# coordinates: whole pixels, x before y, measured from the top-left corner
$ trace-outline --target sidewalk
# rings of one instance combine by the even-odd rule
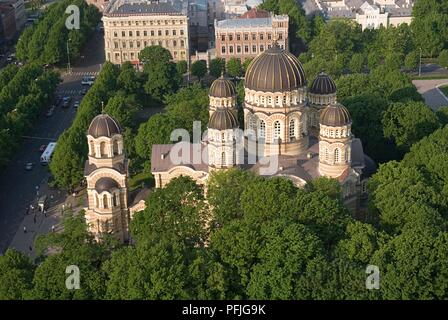
[[[35,208],[34,213],[31,209],[23,220],[9,247],[17,250],[35,259],[35,253],[34,242],[38,235],[47,234],[52,232],[52,226],[55,226],[55,232],[62,231],[62,224],[61,226],[63,207],[67,208],[71,207],[74,213],[81,211],[83,207],[78,205],[78,198],[71,195],[66,197],[60,191],[49,189],[46,185],[42,187],[42,190],[41,194],[46,194],[49,200],[48,207],[45,214],[37,210],[37,200],[32,204]],[[26,232],[24,232],[24,227],[26,228]],[[53,199],[50,198],[53,194]]]

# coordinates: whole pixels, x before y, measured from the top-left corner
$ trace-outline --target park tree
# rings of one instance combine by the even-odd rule
[[[194,62],[193,61],[191,68],[191,72],[193,76],[197,77],[199,82],[200,82],[201,78],[202,78],[206,75],[207,71],[206,61],[202,60],[198,60]]]
[[[158,45],[146,47],[141,50],[138,56],[139,60],[144,64],[144,68],[148,70],[147,72],[151,72],[152,67],[156,64],[160,63],[161,64],[165,64],[169,63],[172,59],[171,53],[166,49]]]
[[[225,68],[225,60],[220,58],[214,58],[216,59],[212,59],[209,64],[209,74],[216,78],[220,77],[223,72]]]
[[[445,68],[448,68],[448,49],[445,49],[441,51],[438,58],[438,61],[441,66]]]
[[[408,69],[410,70],[414,70],[418,67],[420,59],[419,52],[415,51],[412,51],[406,55],[405,60],[404,66]]]
[[[29,56],[28,49],[29,42],[30,42],[33,36],[35,30],[33,26],[30,26],[25,28],[25,29],[21,34],[17,43],[16,48],[16,56],[19,61],[27,61]]]
[[[359,73],[363,72],[365,65],[365,60],[364,55],[360,53],[357,53],[353,55],[349,63],[349,66],[350,70],[354,73]]]
[[[390,105],[384,114],[382,121],[384,134],[386,138],[390,138],[394,140],[397,146],[403,150],[408,150],[411,146],[413,144],[434,131],[440,126],[436,115],[429,107],[422,102],[410,102],[405,103],[394,103]]]
[[[118,88],[123,89],[126,94],[131,95],[137,95],[141,94],[142,86],[141,80],[138,75],[133,65],[129,62],[125,62],[121,67],[120,73],[117,79],[117,84]]]
[[[187,61],[183,60],[180,61],[176,63],[176,68],[179,75],[184,75],[188,70],[188,66]]]
[[[242,64],[243,73],[246,73],[248,69],[249,66],[253,60],[253,58],[246,58]]]
[[[22,300],[30,297],[30,292],[32,288],[32,281],[35,267],[30,258],[19,252],[14,249],[8,249],[4,255],[0,256],[0,300]]]
[[[135,125],[137,111],[141,108],[136,102],[133,96],[127,96],[124,91],[119,91],[111,98],[110,98],[104,111],[115,119],[119,123],[121,127],[133,128]]]
[[[226,68],[228,73],[232,78],[236,78],[241,76],[242,74],[242,69],[241,60],[233,57],[228,60]]]

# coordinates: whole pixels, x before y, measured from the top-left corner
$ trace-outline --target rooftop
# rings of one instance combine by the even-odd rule
[[[183,15],[183,11],[178,8],[175,8],[171,3],[159,1],[143,0],[116,0],[111,2],[109,6],[105,9],[105,14],[109,16],[112,15],[116,16],[117,15]]]
[[[269,18],[264,18],[234,19],[230,19],[219,21],[217,21],[216,26],[220,28],[250,28],[261,27],[272,26],[273,17],[267,17]],[[273,18],[280,19],[287,19],[289,18],[285,15],[281,15],[283,16],[276,16]]]

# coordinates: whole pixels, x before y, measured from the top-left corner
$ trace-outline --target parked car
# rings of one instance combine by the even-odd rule
[[[34,165],[34,163],[30,162],[28,162],[25,167],[25,168],[27,171],[31,171],[33,169]]]
[[[47,146],[48,145],[41,145],[38,150],[40,153],[44,152]]]
[[[74,106],[75,110],[76,109],[79,107],[80,103],[79,101],[75,101]]]

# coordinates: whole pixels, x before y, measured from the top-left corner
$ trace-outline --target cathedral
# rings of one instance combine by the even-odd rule
[[[206,154],[205,161],[194,161],[194,143],[189,143],[187,161],[179,162],[179,148],[174,144],[153,145],[151,162],[152,170],[156,183],[156,187],[162,187],[175,177],[183,175],[192,177],[197,183],[206,185],[209,174],[213,171],[237,167],[267,176],[280,176],[291,180],[297,187],[303,187],[307,182],[322,176],[337,179],[342,186],[344,204],[355,212],[361,210],[367,197],[366,181],[377,170],[374,161],[364,153],[360,139],[355,138],[351,130],[352,121],[348,110],[337,101],[337,92],[335,83],[326,73],[320,73],[308,89],[304,71],[300,61],[290,53],[275,44],[271,48],[256,57],[249,66],[245,74],[244,123],[244,133],[242,138],[238,116],[237,93],[233,82],[222,76],[213,82],[209,91],[209,109],[210,115],[206,135],[200,143],[201,154]],[[264,170],[265,159],[275,159],[275,170]],[[244,148],[237,148],[242,139]]]
[[[335,82],[326,73],[320,73],[308,88],[303,67],[295,56],[275,44],[271,48],[256,57],[249,66],[245,74],[244,127],[241,128],[238,118],[237,92],[234,83],[222,76],[214,81],[209,90],[209,120],[206,131],[201,140],[196,142],[186,141],[169,144],[152,145],[151,168],[157,188],[162,188],[172,179],[179,176],[188,176],[206,187],[209,174],[216,170],[225,170],[236,167],[269,177],[283,177],[290,180],[298,187],[302,187],[308,182],[319,177],[328,177],[336,179],[341,184],[344,204],[355,213],[363,211],[367,197],[366,181],[377,170],[374,161],[364,153],[361,141],[351,133],[352,122],[348,110],[337,101],[337,92]],[[129,240],[128,227],[134,213],[144,209],[148,190],[143,190],[137,194],[129,195],[128,184],[128,160],[124,153],[123,139],[119,124],[107,114],[99,114],[90,124],[87,135],[89,151],[84,171],[87,183],[88,204],[85,210],[89,230],[99,240],[104,233],[112,234],[124,243]]]

